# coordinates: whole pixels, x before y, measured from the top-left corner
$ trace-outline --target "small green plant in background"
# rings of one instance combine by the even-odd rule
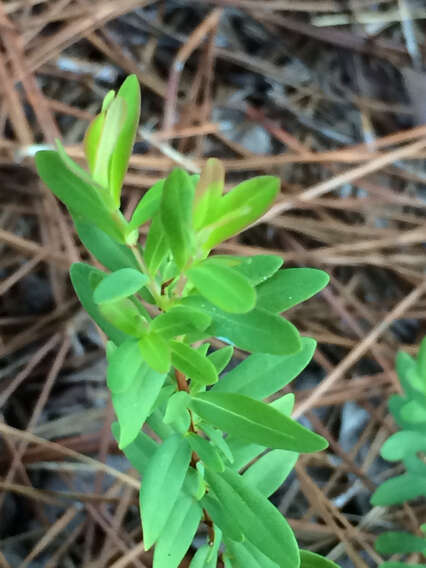
[[[296,328],[279,314],[314,295],[328,283],[328,274],[316,269],[281,269],[283,259],[268,254],[248,257],[209,255],[215,246],[249,226],[269,208],[279,191],[279,180],[271,176],[256,177],[240,184],[224,195],[224,166],[217,159],[209,159],[199,177],[177,168],[143,195],[129,221],[120,210],[120,195],[139,120],[140,94],[136,77],[129,76],[117,93],[107,93],[100,113],[89,126],[84,143],[88,172],[72,161],[59,143],[57,151],[41,151],[35,156],[39,175],[69,210],[82,243],[109,272],[78,262],[71,267],[71,280],[82,305],[107,336],[107,381],[117,419],[112,432],[134,468],[141,473],[140,505],[145,549],[155,546],[153,561],[154,568],[177,568],[192,543],[201,522],[208,526],[207,542],[196,551],[191,568],[214,568],[220,556],[226,567],[332,568],[337,565],[312,552],[300,550],[290,525],[267,498],[278,489],[292,469],[300,453],[317,452],[327,447],[327,441],[290,418],[295,398],[289,393],[269,403],[263,402],[295,378],[311,360],[316,341],[300,335]],[[252,354],[219,379],[232,357],[235,346]],[[143,246],[139,243],[139,227],[149,222],[149,230]],[[227,346],[212,350],[210,338],[218,338]],[[141,429],[145,423],[156,433],[156,441]]]
[[[423,338],[416,360],[403,351],[399,352],[396,359],[396,369],[403,391],[403,395],[393,395],[389,401],[389,408],[400,430],[387,439],[381,449],[381,454],[384,459],[391,462],[402,461],[406,472],[389,479],[379,486],[373,495],[371,501],[373,505],[384,506],[403,504],[408,501],[426,496],[426,338]],[[409,564],[402,562],[384,562],[380,568],[421,568],[426,566],[426,538],[421,534],[426,534],[426,523],[420,527],[419,534],[397,531],[390,531],[380,535],[376,541],[375,545],[378,552],[385,555],[419,553],[423,555],[425,561],[421,564]]]

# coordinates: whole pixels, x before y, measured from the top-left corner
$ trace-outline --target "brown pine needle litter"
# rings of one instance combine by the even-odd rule
[[[414,531],[426,518],[425,504],[388,509],[370,507],[369,498],[375,487],[394,473],[379,457],[380,446],[394,428],[385,402],[398,388],[393,367],[398,348],[414,353],[426,330],[426,138],[425,9],[421,0],[317,0],[234,0],[166,1],[140,0],[1,0],[0,15],[0,567],[150,567],[153,553],[145,551],[138,524],[138,480],[109,434],[113,415],[105,387],[104,340],[77,303],[67,275],[71,262],[87,259],[65,210],[38,181],[33,168],[33,153],[60,138],[73,158],[83,163],[82,135],[107,91],[118,86],[126,74],[136,73],[142,86],[142,120],[126,183],[125,208],[130,214],[143,192],[176,165],[197,173],[209,155],[222,158],[230,184],[256,174],[275,174],[283,180],[280,197],[259,223],[217,249],[224,254],[281,254],[287,266],[315,266],[331,273],[331,285],[319,296],[285,314],[307,335],[319,341],[315,360],[295,383],[296,414],[331,442],[328,452],[300,458],[296,471],[272,499],[289,518],[301,546],[324,554],[344,567],[372,567],[382,562],[373,545],[376,534],[392,527]]]

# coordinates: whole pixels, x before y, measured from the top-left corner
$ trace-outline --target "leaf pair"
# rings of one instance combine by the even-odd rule
[[[89,168],[95,182],[109,191],[114,207],[118,208],[120,204],[120,192],[132,150],[140,115],[140,89],[136,75],[131,75],[122,84],[116,96],[112,90],[105,97],[101,113],[94,119],[87,130],[84,142],[84,148]]]

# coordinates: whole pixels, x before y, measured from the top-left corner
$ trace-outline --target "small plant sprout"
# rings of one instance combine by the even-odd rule
[[[71,282],[85,310],[107,336],[107,380],[117,420],[111,427],[119,446],[141,476],[140,507],[145,549],[154,547],[153,568],[177,568],[191,546],[201,522],[207,527],[206,542],[194,552],[191,568],[215,568],[220,560],[226,568],[331,568],[337,565],[312,552],[300,550],[290,525],[269,499],[289,475],[300,453],[318,452],[328,447],[325,439],[291,419],[294,397],[289,394],[264,402],[296,377],[311,360],[316,345],[313,339],[301,336],[293,324],[280,313],[313,296],[328,284],[328,275],[320,270],[305,268],[282,268],[282,258],[270,255],[243,256],[211,255],[212,248],[248,227],[268,210],[279,192],[279,179],[265,175],[242,182],[224,194],[224,169],[219,159],[208,159],[199,177],[176,168],[142,196],[129,220],[120,211],[121,191],[139,121],[140,93],[136,76],[129,76],[117,93],[108,92],[99,115],[91,123],[84,139],[87,171],[72,161],[58,142],[57,151],[39,151],[35,159],[40,177],[68,209],[82,243],[107,271],[103,271],[81,262],[71,265]],[[241,362],[223,375],[236,347],[250,354]],[[145,241],[140,243],[139,228],[150,224]],[[155,440],[142,429],[146,423],[156,435]],[[225,345],[217,349],[218,339]]]
[[[426,464],[425,460],[426,450],[426,338],[422,340],[416,360],[403,351],[399,352],[396,359],[396,369],[403,391],[403,395],[393,395],[389,401],[389,409],[400,429],[385,441],[381,449],[381,457],[390,462],[402,462],[406,472],[388,479],[378,487],[371,499],[372,505],[383,506],[400,505],[408,501],[426,497]],[[421,554],[423,558],[423,563],[416,564],[392,561],[383,563],[380,568],[424,568],[426,559],[426,523],[419,527],[418,535],[400,531],[388,531],[379,536],[375,544],[377,550],[380,554],[387,555],[399,554],[404,555],[415,553]]]

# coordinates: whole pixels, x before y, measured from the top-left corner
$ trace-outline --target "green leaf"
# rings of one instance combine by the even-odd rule
[[[206,331],[212,336],[226,339],[242,349],[249,351],[267,353],[278,355],[297,353],[301,347],[300,335],[295,326],[281,316],[256,308],[245,314],[233,314],[225,312],[202,298],[197,296],[186,298],[186,305],[191,305],[204,310],[212,316],[212,323]]]
[[[273,355],[262,353],[257,353],[250,355],[237,366],[222,377],[212,390],[216,392],[232,392],[246,395],[256,399],[263,399],[280,390],[294,379],[307,365],[310,361],[316,348],[316,342],[312,338],[301,337],[302,347],[299,352],[288,355]]]
[[[219,429],[217,429],[212,426],[208,424],[202,423],[201,428],[210,439],[213,444],[220,450],[225,458],[231,463],[233,463],[234,459],[231,451],[227,442],[223,436],[223,432]]]
[[[406,554],[418,552],[424,554],[426,553],[426,539],[406,532],[394,531],[390,531],[380,535],[375,542],[375,547],[379,554],[385,554],[389,555],[394,554]]]
[[[114,409],[117,416],[120,427],[120,433],[119,448],[123,449],[135,440],[143,424],[149,416],[166,378],[166,374],[161,374],[151,369],[148,365],[144,364],[140,368],[130,386],[124,392],[111,394]]]
[[[190,564],[190,568],[217,568],[217,557],[222,540],[222,531],[216,526],[214,526],[214,530],[215,536],[214,540],[213,545],[207,544],[199,548],[193,557]]]
[[[227,539],[226,544],[226,552],[229,556],[231,560],[231,564],[233,568],[278,568],[278,564],[266,556],[255,546],[251,542],[237,543]]]
[[[166,439],[158,448],[152,458],[145,472],[140,493],[140,505],[145,549],[147,550],[156,542],[169,520],[181,491],[191,458],[191,453],[188,441],[177,434]]]
[[[161,220],[166,236],[167,240],[177,266],[181,269],[185,267],[192,253],[192,205],[194,193],[194,188],[190,178],[187,173],[180,169],[174,169],[165,181],[162,195],[160,211]]]
[[[403,405],[400,411],[401,416],[404,420],[410,424],[414,425],[424,423],[426,422],[426,397],[424,397],[424,401],[414,400],[410,400]]]
[[[252,285],[256,286],[268,280],[283,264],[283,259],[274,255],[253,255],[255,256],[241,257],[241,262],[234,267],[235,270],[246,277]]]
[[[121,344],[111,355],[108,359],[107,378],[107,383],[108,387],[112,392],[117,393],[124,392],[129,388],[140,368],[144,363],[137,341],[132,339],[128,339]]]
[[[238,233],[264,214],[269,208],[279,191],[279,179],[271,176],[260,176],[241,183],[220,199],[217,205],[214,217],[206,227],[199,233],[201,242],[205,250],[209,250],[221,242]]]
[[[99,139],[96,154],[96,159],[93,171],[93,179],[102,186],[106,188],[111,188],[110,175],[113,154],[117,145],[117,139],[126,119],[126,102],[121,97],[116,97],[110,103],[105,113],[105,118]],[[116,209],[119,205],[119,201],[116,200],[116,196],[113,194]]]
[[[386,506],[400,503],[423,496],[426,496],[426,477],[416,475],[409,473],[401,475],[387,480],[378,487],[371,498],[372,505],[377,506]]]
[[[39,176],[51,190],[67,207],[71,214],[77,215],[82,219],[94,224],[106,233],[113,239],[121,243],[125,243],[126,223],[120,216],[112,216],[110,211],[105,205],[105,198],[99,195],[95,187],[87,183],[65,166],[59,154],[54,151],[39,151],[34,158]]]
[[[175,341],[171,341],[170,345],[172,350],[172,362],[174,366],[192,380],[199,385],[208,385],[217,382],[218,378],[214,365],[205,357],[200,353],[191,347],[183,343]]]
[[[95,276],[100,279],[105,277],[105,273],[91,266],[84,263],[73,263],[70,269],[70,276],[75,291],[83,307],[90,316],[110,339],[117,345],[121,344],[126,338],[126,334],[115,327],[106,319],[102,315],[98,307],[93,300],[93,293],[91,285],[91,276]]]
[[[92,120],[85,134],[84,141],[84,149],[90,172],[93,173],[96,163],[96,159],[98,151],[99,143],[104,126],[106,112],[103,111]],[[113,90],[108,92],[109,104],[111,101],[111,95],[113,99],[115,95]],[[109,105],[105,105],[106,108]]]
[[[381,449],[381,456],[388,461],[398,461],[403,459],[411,454],[414,454],[418,452],[426,452],[426,438],[423,433],[407,430],[397,432],[385,441]]]
[[[161,179],[150,188],[143,196],[140,200],[133,213],[129,225],[129,230],[135,230],[152,218],[154,214],[156,214],[160,207],[161,200],[164,183],[164,179]]]
[[[293,420],[267,404],[255,400],[243,395],[228,393],[219,393],[211,391],[193,396],[190,407],[205,420],[218,427],[228,433],[248,442],[260,444],[266,447],[296,451],[300,453],[308,453],[323,450],[328,445],[325,439],[311,432]]]
[[[198,182],[195,189],[195,193],[193,213],[193,221],[195,229],[198,230],[208,223],[214,216],[218,203],[223,193],[225,172],[222,162],[215,158],[209,158],[202,171]]]
[[[187,273],[188,278],[202,296],[226,312],[237,313],[244,313],[253,309],[256,302],[256,294],[254,289],[246,278],[231,268],[215,263],[214,258],[205,261],[190,269]]]
[[[212,362],[215,367],[218,374],[222,372],[226,367],[232,358],[233,354],[233,346],[227,346],[216,350],[206,357]]]
[[[188,441],[193,451],[197,453],[197,454],[205,465],[207,467],[214,471],[224,471],[225,467],[223,461],[214,446],[207,440],[194,433],[189,433],[187,436]]]
[[[426,394],[426,337],[424,337],[422,341],[418,352],[417,363],[417,368],[419,376],[423,379],[423,390]]]
[[[260,458],[243,473],[243,478],[265,496],[270,497],[284,482],[292,470],[298,458],[298,454],[294,452],[290,452],[283,450],[272,450]]]
[[[325,271],[309,268],[293,268],[281,270],[268,280],[256,288],[258,296],[257,307],[265,309],[272,312],[282,312],[301,302],[305,301],[313,296],[327,285],[329,281],[329,276]]]
[[[228,503],[222,502],[209,491],[201,500],[201,505],[207,512],[214,522],[228,538],[234,541],[239,542],[244,539],[242,530],[234,521],[235,511],[232,515],[232,511],[228,509]]]
[[[139,341],[139,347],[142,354],[143,358],[151,368],[160,373],[166,373],[170,369],[171,361],[171,354],[169,344],[164,340],[162,336],[154,332],[149,332],[142,336]]]
[[[125,119],[121,126],[116,142],[110,163],[109,180],[109,185],[114,199],[117,206],[119,206],[120,200],[120,193],[123,181],[128,167],[128,163],[131,155],[139,121],[140,109],[140,89],[138,80],[136,75],[129,75],[121,86],[117,94],[117,99],[123,99],[125,102]]]
[[[80,239],[84,245],[93,255],[98,261],[108,269],[113,272],[123,268],[131,267],[138,270],[138,266],[133,255],[128,247],[118,243],[110,237],[103,231],[91,223],[74,219],[75,226]]]
[[[114,301],[125,298],[137,293],[147,282],[148,280],[147,276],[138,271],[133,268],[123,268],[106,276],[97,287],[94,292],[94,301],[98,304]]]
[[[164,422],[167,424],[171,424],[176,431],[182,433],[187,433],[190,423],[190,416],[188,411],[189,399],[188,393],[184,391],[178,391],[169,398],[164,416]]]
[[[300,550],[300,559],[301,561],[300,568],[339,568],[339,566],[332,561],[317,554],[307,550]]]
[[[126,457],[134,468],[143,475],[145,470],[148,465],[158,446],[156,442],[141,430],[137,435],[133,442],[126,446],[123,451]],[[117,421],[111,424],[111,430],[116,441],[119,442],[120,438],[120,427]]]
[[[136,337],[138,337],[144,333],[146,329],[145,318],[141,315],[140,311],[132,301],[128,298],[124,298],[116,301],[98,304],[99,311],[106,320],[110,322],[117,328],[129,335]]]
[[[293,533],[286,520],[271,502],[249,484],[240,475],[227,468],[224,473],[218,474],[207,470],[206,477],[208,483],[220,500],[226,507],[229,513],[230,521],[240,529],[248,541],[261,550],[268,558],[277,563],[280,568],[299,568],[299,553],[297,543]],[[224,530],[224,538],[233,538],[227,534]]]
[[[201,310],[187,306],[178,306],[172,308],[167,312],[156,317],[151,324],[150,329],[158,333],[167,339],[193,332],[205,330],[211,322],[211,317]]]
[[[169,248],[165,233],[161,221],[160,217],[157,213],[153,218],[150,226],[146,240],[144,252],[144,258],[148,269],[151,274],[155,274],[162,263],[167,256],[169,251]]]
[[[202,508],[191,498],[183,494],[178,499],[173,509],[167,522],[167,525],[160,535],[155,547],[153,561],[153,568],[178,568],[185,554],[191,545],[202,515]]]

